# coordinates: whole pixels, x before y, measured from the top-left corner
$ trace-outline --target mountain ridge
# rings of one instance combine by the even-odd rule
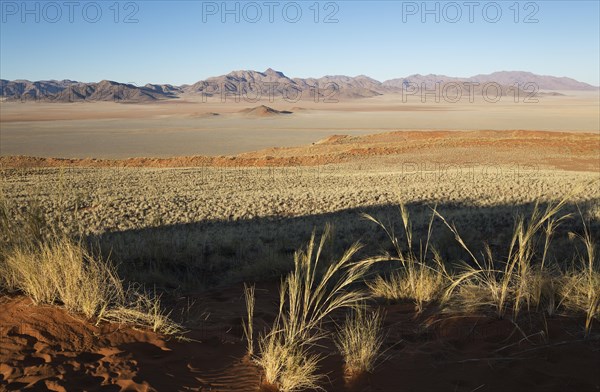
[[[380,81],[363,74],[357,76],[335,75],[327,75],[317,78],[292,78],[279,71],[269,68],[263,72],[251,70],[235,70],[223,75],[210,77],[190,85],[154,84],[149,83],[143,86],[107,80],[89,83],[75,81],[71,79],[31,81],[23,79],[13,80],[0,79],[0,98],[11,101],[32,101],[36,100],[56,102],[109,101],[138,103],[177,98],[187,95],[217,96],[223,94],[239,94],[241,89],[250,97],[267,96],[271,94],[286,97],[297,97],[299,93],[303,99],[314,99],[316,94],[323,99],[334,96],[338,99],[366,98],[389,93],[400,92],[408,83],[417,88],[424,86],[429,89],[437,83],[443,84],[452,83],[496,83],[502,86],[510,87],[516,85],[518,89],[523,89],[529,84],[534,84],[538,89],[558,91],[566,90],[591,91],[600,88],[571,78],[541,75],[525,71],[499,71],[488,74],[480,74],[469,77],[459,77],[431,74],[424,75],[418,74]]]

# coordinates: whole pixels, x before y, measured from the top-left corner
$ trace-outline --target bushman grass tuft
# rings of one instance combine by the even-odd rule
[[[74,313],[82,315],[90,319],[95,318],[98,322],[103,320],[140,325],[165,334],[180,334],[184,331],[178,324],[169,319],[169,315],[163,311],[159,297],[131,286],[125,289],[114,267],[108,262],[92,254],[81,240],[74,239],[42,219],[43,215],[35,208],[20,214],[18,223],[12,218],[9,205],[4,197],[0,195],[0,288],[13,292],[20,292],[28,296],[36,303],[57,304]]]
[[[368,214],[363,214],[364,218],[373,222],[383,229],[395,249],[396,255],[384,254],[380,259],[398,263],[397,269],[387,278],[377,276],[373,282],[366,282],[375,297],[384,298],[393,300],[408,299],[414,300],[418,311],[422,311],[427,304],[440,299],[448,283],[446,268],[438,252],[434,249],[430,249],[430,242],[435,209],[429,221],[427,236],[424,248],[420,247],[417,253],[413,248],[413,236],[412,225],[408,211],[404,204],[400,204],[400,210],[406,241],[406,246],[404,250],[395,232],[392,225],[386,225],[379,220]],[[427,260],[430,252],[433,260]]]
[[[317,373],[320,356],[311,351],[319,342],[330,334],[323,324],[330,321],[329,316],[336,310],[353,307],[369,297],[367,293],[353,286],[362,279],[376,259],[352,261],[356,253],[361,249],[361,245],[357,243],[351,246],[338,260],[334,260],[321,274],[317,273],[323,248],[330,235],[330,227],[326,226],[325,231],[317,246],[314,232],[305,250],[296,251],[294,258],[294,270],[281,282],[279,311],[270,331],[259,338],[259,351],[256,361],[264,369],[266,381],[284,391],[295,391],[303,389],[320,389],[318,385],[323,376]]]
[[[382,353],[381,350],[384,340],[384,336],[381,330],[383,319],[382,313],[378,310],[369,312],[362,306],[356,309],[346,316],[344,324],[339,328],[335,337],[335,343],[344,359],[346,369],[346,373],[350,376],[356,376],[368,372],[372,372],[375,366],[375,363]]]

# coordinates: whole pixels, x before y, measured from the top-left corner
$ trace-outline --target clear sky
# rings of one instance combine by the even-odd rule
[[[137,84],[154,83],[184,84],[242,69],[263,70],[271,67],[293,77],[303,77],[339,74],[354,76],[364,74],[382,81],[417,73],[467,76],[504,70],[528,71],[545,75],[566,76],[595,85],[600,85],[599,1],[459,1],[455,2],[357,1],[259,1],[217,2],[197,1],[12,1],[0,0],[0,77],[4,79],[70,79],[89,82],[107,79]]]

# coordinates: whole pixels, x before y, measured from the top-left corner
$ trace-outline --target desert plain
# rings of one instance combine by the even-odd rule
[[[99,158],[160,157],[200,155],[231,155],[273,147],[283,147],[307,145],[334,134],[361,135],[399,130],[535,130],[593,132],[598,131],[598,108],[600,104],[597,91],[564,91],[557,96],[547,95],[528,100],[524,97],[505,96],[493,97],[498,102],[489,102],[479,95],[474,95],[472,103],[467,96],[455,103],[441,97],[415,95],[385,94],[364,99],[339,99],[333,103],[320,98],[318,103],[307,97],[293,103],[278,96],[256,102],[229,96],[206,97],[195,95],[184,96],[179,99],[137,104],[123,104],[112,102],[77,103],[19,102],[3,102],[0,108],[2,117],[2,155],[20,155],[73,158]],[[264,106],[289,114],[266,112],[251,109]]]
[[[193,97],[144,104],[1,102],[0,174],[2,189],[2,311],[0,315],[0,387],[7,390],[209,391],[297,390],[358,391],[599,391],[597,365],[600,361],[600,269],[596,245],[600,237],[600,113],[598,92],[563,92],[559,95],[542,95],[536,103],[501,101],[422,102],[393,94],[334,102],[235,102]],[[74,268],[70,278],[23,280],[46,273],[54,259],[85,260]],[[70,291],[87,290],[85,282],[107,296],[90,310]],[[295,334],[285,334],[301,314],[310,320],[322,313],[324,318]],[[90,275],[96,262],[112,291],[107,295]],[[372,347],[371,366],[362,369],[358,346]],[[343,330],[353,322],[347,315],[355,314],[358,345]],[[293,313],[293,292],[305,300],[299,313]],[[61,288],[46,297],[39,292],[44,285]],[[310,297],[321,286],[326,299]]]

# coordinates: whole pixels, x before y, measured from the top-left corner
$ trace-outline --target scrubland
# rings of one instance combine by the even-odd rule
[[[526,213],[535,201],[545,203],[565,197],[574,187],[586,184],[584,189],[570,200],[571,205],[578,203],[593,222],[599,218],[598,190],[588,184],[597,177],[594,173],[525,169],[518,172],[511,166],[471,168],[467,171],[457,169],[421,171],[399,167],[376,168],[365,164],[310,167],[248,168],[189,168],[177,169],[99,168],[11,169],[2,171],[4,197],[11,206],[12,218],[19,219],[19,212],[28,211],[72,235],[81,235],[126,269],[131,268],[139,280],[169,287],[209,285],[226,277],[236,280],[271,277],[289,267],[292,254],[307,240],[312,230],[330,223],[334,226],[336,249],[340,250],[360,239],[376,250],[385,238],[360,216],[365,212],[393,221],[398,204],[403,203],[414,210],[416,236],[425,234],[429,208],[437,204],[440,212],[449,220],[464,230],[463,235],[480,243],[485,238],[493,246],[506,240],[512,229],[513,218],[519,212]],[[443,252],[449,254],[458,249],[449,231],[439,230],[435,237],[445,241]]]
[[[386,160],[368,159],[333,165],[273,167],[109,168],[2,168],[2,249],[0,261],[2,289],[8,293],[24,292],[37,304],[57,304],[93,323],[118,322],[189,340],[175,344],[194,345],[194,332],[209,319],[219,318],[236,337],[237,356],[246,354],[244,361],[228,367],[243,375],[238,377],[218,375],[219,383],[200,381],[219,390],[273,388],[287,392],[307,389],[348,390],[391,385],[390,376],[399,370],[391,365],[404,355],[414,356],[429,343],[423,331],[440,331],[439,326],[456,319],[477,321],[461,326],[475,330],[481,320],[498,323],[507,330],[494,336],[494,345],[480,349],[477,357],[458,358],[451,366],[480,361],[483,354],[489,363],[521,362],[523,353],[573,343],[584,350],[583,358],[597,358],[600,307],[600,268],[597,253],[600,223],[600,189],[597,172],[560,170],[535,166],[488,165],[429,167],[422,170],[389,156]],[[195,314],[208,306],[200,293],[227,293],[237,286],[230,311],[213,306],[210,314]],[[20,379],[13,366],[3,370],[4,379]],[[116,383],[126,377],[118,371],[103,382]],[[399,318],[413,327],[410,334],[397,325]],[[460,390],[472,390],[479,386],[459,381]],[[571,375],[565,385],[599,386],[592,381],[573,385]],[[190,384],[191,373],[180,376]],[[445,342],[435,350],[449,350]],[[148,380],[146,387],[161,389]],[[398,305],[410,310],[398,313]]]

